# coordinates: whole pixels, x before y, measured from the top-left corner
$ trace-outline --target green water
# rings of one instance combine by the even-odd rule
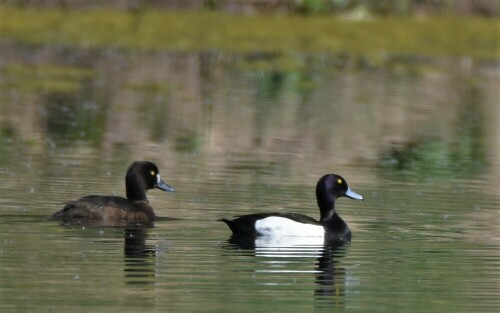
[[[3,40],[0,51],[0,312],[167,312],[498,312],[499,269],[500,147],[499,66],[497,58],[479,58],[388,55],[375,62],[349,55],[322,53],[237,53],[219,49],[207,51],[138,50],[112,44],[87,48],[77,45],[29,44]],[[218,218],[257,212],[298,212],[318,218],[314,189],[319,176],[331,172],[343,175],[353,190],[365,196],[363,202],[340,199],[336,207],[353,231],[353,241],[347,246],[327,246],[309,238],[252,241],[244,245],[229,241],[230,231]],[[129,163],[146,158],[158,164],[163,179],[177,189],[173,194],[151,190],[148,195],[157,215],[162,217],[152,228],[132,229],[59,225],[47,218],[67,201],[89,194],[124,194],[124,174]]]

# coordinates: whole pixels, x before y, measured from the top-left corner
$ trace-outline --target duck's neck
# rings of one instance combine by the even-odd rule
[[[335,208],[335,203],[336,197],[327,192],[322,188],[317,188],[316,193],[318,205],[320,209],[320,222],[325,228],[327,234],[336,240],[350,240],[351,236],[351,232],[346,222],[336,213]]]
[[[335,214],[335,199],[331,194],[327,192],[322,188],[317,188],[316,193],[317,203],[320,210],[320,220],[321,222],[330,218]]]
[[[321,222],[324,221],[331,219],[336,213],[335,212],[334,204],[333,204],[329,207],[320,207],[320,220]]]
[[[146,186],[142,183],[136,178],[132,175],[127,175],[126,178],[126,193],[127,199],[134,201],[147,200],[146,195]]]
[[[350,239],[351,233],[351,232],[346,222],[335,212],[333,212],[333,214],[327,219],[320,221],[327,230],[327,234],[328,234],[333,237],[336,237],[337,240]]]

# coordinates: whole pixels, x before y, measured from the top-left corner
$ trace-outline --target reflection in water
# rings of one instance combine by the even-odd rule
[[[481,173],[486,169],[487,163],[487,159],[486,148],[483,141],[477,139],[483,137],[481,134],[484,123],[484,119],[477,117],[479,113],[477,109],[470,108],[462,112],[463,117],[460,121],[461,128],[457,131],[459,134],[455,141],[450,143],[443,140],[431,139],[424,139],[419,141],[409,142],[403,145],[386,150],[382,157],[382,165],[388,172],[399,178],[401,173],[416,174],[424,172],[435,177],[442,177],[449,178],[450,176],[467,177],[473,177]]]
[[[498,308],[498,194],[500,178],[500,119],[498,62],[463,61],[446,57],[424,61],[396,64],[379,60],[369,68],[325,55],[287,54],[292,62],[278,67],[278,58],[247,60],[241,55],[216,52],[129,52],[111,48],[104,50],[3,45],[0,51],[0,168],[1,185],[0,280],[4,284],[0,297],[0,311],[54,311],[49,299],[57,299],[60,310],[77,311],[92,302],[92,311],[135,310],[191,312],[212,306],[215,312],[269,311],[280,306],[281,311],[308,312],[311,306],[357,308],[361,311],[492,312]],[[349,249],[349,262],[363,265],[346,267],[345,247],[303,243],[242,242],[239,247],[252,250],[219,256],[218,239],[226,230],[209,222],[238,209],[238,215],[279,208],[316,214],[313,194],[305,187],[328,169],[347,173],[371,199],[363,210],[348,202],[341,205],[356,233],[356,242]],[[181,192],[168,201],[151,194],[151,202],[159,214],[187,219],[168,230],[172,239],[181,242],[169,254],[168,269],[158,254],[163,250],[161,241],[153,240],[151,230],[131,227],[112,229],[63,232],[53,223],[30,223],[17,216],[50,215],[56,204],[86,193],[123,194],[123,168],[138,157],[153,160],[175,179]],[[38,73],[48,66],[59,71],[48,79]],[[423,180],[403,181],[406,173]],[[363,286],[351,284],[353,276],[363,281]],[[22,70],[8,71],[15,64],[25,65]],[[99,233],[113,232],[110,240]],[[78,68],[70,77],[66,70]],[[385,249],[373,249],[375,242]]]
[[[0,136],[14,138],[16,142],[29,142],[34,152],[43,152],[47,147],[80,145],[83,151],[105,158],[128,158],[132,155],[144,154],[144,144],[182,159],[185,153],[198,153],[202,162],[214,155],[226,156],[231,152],[252,153],[258,150],[275,153],[270,161],[284,161],[291,169],[303,168],[303,159],[307,158],[320,169],[332,166],[329,156],[334,156],[336,164],[351,164],[358,160],[373,161],[397,172],[401,167],[419,170],[420,165],[431,165],[431,172],[443,168],[442,162],[486,165],[488,156],[497,154],[496,136],[487,137],[497,133],[495,106],[499,91],[487,87],[498,85],[498,75],[484,75],[485,65],[479,63],[470,69],[452,59],[447,67],[424,71],[427,65],[413,62],[398,64],[398,73],[389,61],[370,70],[357,69],[355,63],[338,68],[334,65],[338,60],[316,55],[299,55],[291,61],[304,65],[297,67],[276,67],[280,56],[269,55],[244,61],[240,56],[217,53],[147,53],[136,55],[116,52],[96,53],[89,51],[71,51],[66,58],[53,51],[45,58],[33,58],[33,53],[47,54],[46,50],[29,53],[29,60],[14,50],[5,52],[8,56],[21,55],[10,63],[24,65],[40,59],[46,60],[35,66],[22,66],[23,76],[9,75],[5,77],[7,88],[0,90],[0,97],[4,98],[0,129],[12,128],[8,132],[0,131]],[[47,64],[59,71],[49,77],[57,83],[34,89],[23,85],[27,77],[35,77]],[[55,88],[66,81],[70,68],[74,88]],[[262,64],[273,65],[269,70],[261,70]]]
[[[482,106],[486,102],[484,98],[485,90],[479,87],[478,81],[467,77],[463,78],[458,77],[455,83],[463,88],[456,91],[461,94],[460,99],[455,106],[455,111],[452,118],[448,118],[448,128],[452,130],[453,138],[439,138],[430,132],[422,136],[406,139],[398,143],[394,143],[381,151],[381,163],[388,172],[396,177],[401,177],[401,172],[416,175],[422,172],[429,176],[449,178],[450,177],[475,177],[486,169],[488,164],[486,143],[485,138],[488,131],[488,117]]]
[[[321,307],[340,307],[345,305],[344,299],[346,288],[346,270],[338,265],[338,259],[344,256],[346,251],[347,243],[343,242],[331,242],[333,243],[325,244],[321,255],[317,260],[317,267],[315,296],[318,301],[317,305]]]
[[[154,284],[154,280],[156,272],[156,260],[155,260],[157,249],[155,245],[146,243],[147,235],[147,229],[143,228],[128,228],[124,230],[124,258],[125,262],[124,273],[126,279],[126,283],[131,284]]]
[[[315,277],[315,287],[314,294],[316,301],[314,306],[321,307],[339,307],[344,306],[344,299],[346,287],[346,270],[339,266],[338,259],[344,257],[349,243],[334,241],[326,241],[321,237],[271,237],[263,236],[255,239],[246,237],[233,236],[227,241],[231,244],[245,250],[254,250],[256,258],[266,258],[260,263],[270,265],[265,270],[255,270],[260,273],[272,274],[299,273],[314,273]],[[306,270],[299,270],[292,268],[289,260],[295,258],[310,258],[312,257],[316,258],[316,265],[314,269]]]

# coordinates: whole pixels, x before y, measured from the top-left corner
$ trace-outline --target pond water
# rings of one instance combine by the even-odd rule
[[[492,312],[500,310],[500,234],[498,225],[500,202],[500,68],[498,62],[465,58],[387,58],[377,63],[344,55],[300,54],[226,54],[222,52],[132,52],[114,49],[90,50],[51,46],[29,47],[3,43],[0,54],[0,312],[309,312],[313,311],[394,312]],[[317,181],[325,173],[337,173],[345,177],[352,189],[365,197],[364,203],[341,198],[336,207],[353,231],[352,243],[341,246],[325,245],[309,238],[260,239],[245,243],[231,242],[229,229],[216,219],[257,212],[298,212],[318,218],[314,189]],[[146,159],[156,162],[165,181],[176,188],[175,194],[152,190],[147,194],[160,220],[152,227],[122,228],[61,225],[47,218],[67,201],[89,194],[124,195],[124,174],[131,161]]]

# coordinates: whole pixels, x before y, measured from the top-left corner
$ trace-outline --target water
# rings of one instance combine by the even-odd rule
[[[499,310],[499,214],[500,160],[498,88],[500,77],[497,62],[465,59],[393,60],[369,65],[352,58],[321,55],[292,55],[297,67],[273,67],[279,55],[235,55],[218,52],[182,53],[72,50],[68,48],[3,45],[0,63],[0,311],[5,312],[137,312],[304,312],[319,311],[392,312],[491,312]],[[266,211],[296,212],[319,217],[313,190],[319,177],[332,171],[344,176],[352,189],[366,197],[364,202],[339,199],[337,207],[354,232],[351,244],[332,247],[308,238],[231,242],[229,229],[217,218]],[[65,202],[91,193],[124,195],[123,174],[131,161],[148,158],[158,164],[163,179],[176,188],[175,194],[152,190],[147,194],[160,219],[153,227],[133,229],[61,225],[47,218]]]

